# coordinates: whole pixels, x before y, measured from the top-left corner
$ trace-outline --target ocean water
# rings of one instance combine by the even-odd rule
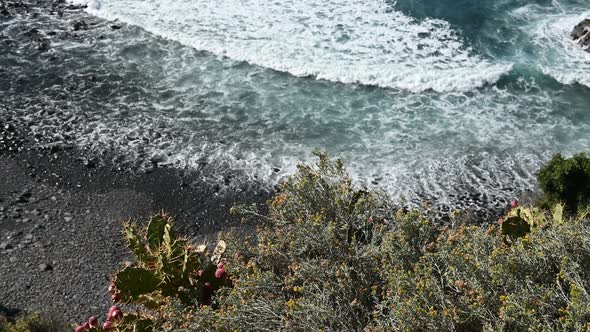
[[[84,116],[83,125],[74,126],[76,144],[96,153],[107,148],[122,152],[129,160],[154,160],[179,168],[220,170],[231,169],[241,174],[233,182],[259,181],[270,186],[295,171],[296,163],[313,161],[312,150],[319,148],[345,160],[352,176],[359,184],[384,191],[393,197],[415,202],[436,197],[439,204],[461,205],[467,195],[485,205],[498,206],[535,186],[535,172],[555,151],[569,154],[590,149],[590,55],[568,37],[574,25],[590,15],[590,3],[585,0],[289,0],[73,0],[88,5],[87,14],[123,25],[122,30],[110,31],[105,21],[99,21],[96,36],[79,43],[52,43],[53,51],[64,59],[53,66],[73,83],[85,75],[98,75],[101,84],[81,90],[82,97],[70,102],[70,107]],[[56,95],[55,84],[48,81],[37,86]],[[223,172],[209,172],[210,182],[223,181]],[[30,75],[25,68],[20,68],[20,76]]]

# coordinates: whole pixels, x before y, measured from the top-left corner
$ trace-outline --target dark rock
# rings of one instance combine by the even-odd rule
[[[74,31],[86,30],[87,28],[87,24],[85,21],[81,20],[82,21],[76,21],[72,23],[72,26]]]
[[[37,49],[41,52],[45,52],[49,50],[50,46],[49,42],[42,42],[38,44]]]
[[[583,47],[588,51],[590,52],[590,19],[585,19],[585,20],[578,24],[573,30],[571,34],[571,37],[575,40]]]
[[[10,243],[6,242],[2,242],[1,244],[0,242],[0,250],[8,250],[13,248],[13,247]]]
[[[97,162],[96,159],[92,158],[88,159],[84,159],[83,163],[86,167],[91,168],[95,168],[97,166]]]
[[[53,267],[52,266],[48,264],[43,263],[38,266],[40,271],[49,271],[53,270]]]
[[[67,8],[69,10],[81,10],[87,8],[87,5],[86,4],[80,5],[76,5],[70,4],[72,5],[68,5]]]
[[[24,203],[28,202],[31,196],[31,193],[27,191],[21,193],[17,199],[17,202],[20,203]]]
[[[114,30],[118,30],[122,28],[122,25],[116,24],[114,24],[109,27]]]

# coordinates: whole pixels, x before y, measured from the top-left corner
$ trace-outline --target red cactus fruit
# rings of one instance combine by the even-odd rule
[[[225,265],[225,262],[222,261],[217,264],[217,269],[223,269]]]
[[[117,306],[115,305],[110,308],[107,316],[107,320],[111,320],[112,319],[116,320],[123,317],[123,315],[121,309]]]
[[[114,293],[116,290],[116,285],[113,283],[111,283],[108,288],[108,292],[110,293]]]
[[[510,206],[513,208],[514,208],[518,207],[519,203],[517,200],[514,200],[510,202]]]
[[[103,330],[108,330],[112,328],[112,322],[109,320],[108,320],[104,322],[103,327],[102,325]]]
[[[75,328],[75,332],[81,332],[85,330],[84,326],[80,325],[79,325]]]
[[[93,316],[89,318],[88,323],[91,328],[94,328],[98,327],[98,321],[96,317],[94,316]]]
[[[122,310],[118,309],[116,310],[115,310],[110,314],[110,318],[113,320],[118,320],[122,318],[123,316]]]
[[[109,316],[115,311],[120,311],[120,308],[118,306],[114,305],[110,307],[108,312],[108,316]]]
[[[203,304],[207,305],[211,303],[211,298],[213,294],[213,290],[212,285],[210,282],[206,282],[203,287],[201,297],[201,304]]]
[[[218,268],[215,273],[215,277],[220,279],[224,279],[226,276],[226,271],[222,268]]]
[[[203,274],[204,272],[204,270],[200,269],[202,270],[198,270],[197,274],[200,278]]]

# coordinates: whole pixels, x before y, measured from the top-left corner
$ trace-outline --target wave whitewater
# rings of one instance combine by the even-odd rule
[[[318,2],[314,0],[270,2],[262,0],[232,0],[212,2],[205,0],[162,0],[154,1],[132,0],[92,0],[89,4],[89,12],[103,18],[121,21],[139,26],[157,35],[218,55],[302,77],[309,76],[319,79],[349,84],[354,83],[419,92],[430,90],[439,92],[456,91],[467,91],[496,82],[513,68],[511,63],[494,63],[478,54],[465,43],[460,34],[445,21],[436,19],[416,20],[395,10],[391,5],[379,0],[333,0]],[[85,0],[73,0],[81,4]]]

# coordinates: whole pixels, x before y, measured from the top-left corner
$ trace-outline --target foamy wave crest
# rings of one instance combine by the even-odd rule
[[[299,76],[310,76],[320,79],[344,83],[357,83],[418,92],[428,90],[443,91],[467,91],[495,82],[513,67],[510,63],[493,63],[475,54],[446,21],[429,19],[420,22],[395,10],[383,0],[296,0],[278,1],[256,0],[226,0],[222,1],[192,0],[98,0],[98,5],[89,11],[103,18],[120,20],[143,28],[153,33],[214,54]]]
[[[563,84],[571,84],[578,83],[590,87],[590,52],[585,51],[577,42],[571,39],[570,34],[574,27],[584,19],[590,17],[590,10],[582,14],[567,15],[563,14],[557,15],[550,15],[538,22],[532,34],[532,41],[539,47],[540,51],[539,59],[540,63],[539,68],[545,74],[554,78]]]

